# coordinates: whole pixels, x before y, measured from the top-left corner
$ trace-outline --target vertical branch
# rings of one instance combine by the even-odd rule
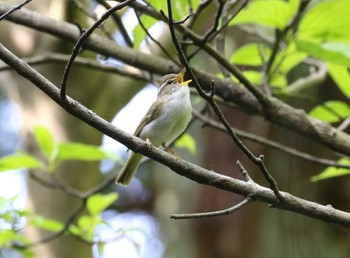
[[[261,86],[264,93],[271,96],[271,92],[268,84],[270,79],[271,69],[276,58],[281,44],[283,40],[286,36],[289,31],[293,28],[300,18],[303,12],[306,8],[310,1],[304,1],[306,0],[302,1],[301,2],[299,8],[297,12],[294,16],[289,22],[283,30],[276,29],[275,32],[275,41],[272,48],[272,52],[270,57],[267,62],[263,67],[263,75],[262,82]]]
[[[268,182],[270,187],[279,201],[284,201],[284,198],[280,192],[277,184],[273,177],[269,173],[264,163],[264,156],[262,155],[256,157],[243,143],[238,137],[235,133],[222,113],[214,98],[215,92],[215,84],[212,80],[211,89],[209,94],[205,93],[189,65],[189,64],[180,44],[175,34],[174,24],[173,20],[171,4],[171,0],[167,0],[168,8],[168,13],[169,27],[173,42],[178,52],[180,60],[185,67],[187,71],[190,75],[200,96],[204,99],[210,104],[221,123],[222,123],[232,139],[236,144],[243,152],[261,171]]]

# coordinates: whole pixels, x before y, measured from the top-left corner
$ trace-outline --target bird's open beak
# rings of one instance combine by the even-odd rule
[[[184,76],[186,71],[186,67],[185,69],[184,67],[178,76],[176,80],[177,82],[178,83],[185,86],[189,86],[188,85],[192,80],[183,81]]]

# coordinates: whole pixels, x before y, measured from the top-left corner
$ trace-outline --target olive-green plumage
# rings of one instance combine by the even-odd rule
[[[188,84],[192,80],[182,81],[186,70],[184,69],[178,74],[170,74],[163,77],[158,92],[157,99],[148,110],[135,131],[134,135],[146,140],[150,141],[153,145],[158,146],[161,144],[165,144],[173,140],[185,130],[191,118],[192,107],[191,106]],[[132,152],[116,178],[116,184],[128,185],[135,174],[141,161],[143,156],[140,154]]]

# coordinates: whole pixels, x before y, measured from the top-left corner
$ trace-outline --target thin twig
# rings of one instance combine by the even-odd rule
[[[20,4],[15,6],[8,11],[4,13],[4,14],[0,16],[0,21],[4,19],[9,15],[17,10],[21,9],[22,7],[32,1],[33,0],[27,0],[25,1]]]
[[[245,181],[248,182],[254,182],[249,175],[248,171],[247,171],[239,160],[237,160],[236,163],[239,169],[243,176]]]
[[[350,116],[344,120],[337,128],[339,130],[343,131],[347,129],[350,125]]]
[[[169,59],[179,66],[180,66],[179,62],[173,58],[169,52],[164,48],[160,42],[153,37],[143,23],[137,10],[134,10],[136,16],[139,23],[141,27],[149,38],[155,43],[168,58]]]
[[[78,9],[79,10],[88,17],[94,21],[97,21],[98,19],[95,13],[91,12],[85,8],[85,6],[78,0],[72,0],[73,3]],[[111,34],[111,33],[106,30],[102,24],[100,27],[99,27],[110,40],[114,40],[114,38]]]
[[[134,79],[146,82],[151,82],[151,78],[136,72],[129,71],[127,68],[120,68],[116,66],[110,65],[101,64],[100,62],[93,59],[86,58],[77,56],[74,62],[75,65],[104,72],[114,73]],[[57,63],[66,64],[69,60],[70,56],[65,54],[53,53],[49,53],[40,55],[26,58],[23,58],[23,61],[27,62],[30,65],[41,65],[49,63]],[[4,65],[0,65],[0,72],[4,71],[13,70],[8,66]]]
[[[208,37],[207,41],[203,41],[202,43],[204,44],[211,41],[213,39],[221,33],[237,15],[243,8],[246,4],[247,4],[248,0],[241,0],[240,2],[236,3],[232,11],[228,12],[232,15],[225,21],[224,21],[220,28],[215,31]],[[199,46],[197,50],[196,50],[188,56],[188,58],[189,60],[193,58],[202,48],[200,44],[199,45]]]
[[[220,0],[218,0],[219,4],[219,6],[217,10],[217,12],[215,16],[214,22],[211,27],[206,33],[207,34],[203,35],[202,41],[206,43],[213,33],[214,34],[216,32],[219,25],[220,20],[225,6],[226,1]]]
[[[197,19],[200,15],[209,5],[212,1],[213,0],[203,0],[205,1],[200,1],[200,2],[195,12],[192,11],[194,10],[190,10],[192,13],[191,19],[188,25],[189,28],[192,28],[194,24],[197,20]]]
[[[108,19],[110,15],[114,12],[123,8],[135,0],[126,0],[126,1],[111,8],[104,13],[99,20],[98,20],[87,30],[82,33],[79,39],[76,43],[72,51],[71,56],[65,68],[61,82],[61,88],[60,93],[63,103],[68,104],[69,104],[66,94],[67,81],[74,61],[79,52],[84,41],[92,34],[95,29],[107,19]]]
[[[217,211],[198,213],[178,214],[174,214],[170,216],[170,218],[175,219],[192,219],[203,218],[214,217],[219,216],[232,214],[234,212],[242,208],[251,202],[253,200],[249,197],[248,197],[236,205],[231,207],[227,209]]]
[[[271,92],[269,86],[268,87],[270,76],[270,71],[279,51],[281,43],[286,36],[289,30],[293,29],[294,25],[299,21],[299,19],[303,12],[306,8],[310,1],[302,1],[299,6],[299,8],[296,14],[292,18],[283,30],[276,29],[275,32],[275,41],[273,45],[271,54],[267,62],[263,67],[263,76],[261,86],[265,94],[271,95]]]
[[[70,227],[80,214],[85,208],[85,200],[83,200],[79,206],[72,212],[64,224],[63,228],[60,230],[56,232],[50,234],[34,242],[27,244],[23,244],[15,243],[11,244],[16,248],[25,249],[37,246],[46,243],[50,242],[58,238],[67,232],[68,232]]]
[[[117,13],[112,13],[111,17],[116,25],[117,25],[124,40],[129,47],[133,48],[133,42],[130,37],[120,17]],[[103,0],[94,0],[96,1],[107,9],[107,10],[111,8],[111,5],[105,1]]]
[[[339,168],[346,168],[350,169],[350,165],[346,164],[341,164],[333,160],[317,157],[315,156],[284,145],[279,143],[260,136],[243,131],[236,128],[231,128],[240,138],[244,139],[273,148],[279,151],[283,152],[287,154],[319,165],[327,166],[331,166]],[[192,114],[200,121],[204,123],[202,124],[218,130],[228,133],[227,132],[224,126],[216,121],[207,116],[203,115],[199,112],[195,110],[192,110]]]

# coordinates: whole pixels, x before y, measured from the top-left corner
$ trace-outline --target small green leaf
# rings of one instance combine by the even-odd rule
[[[24,168],[29,169],[35,168],[39,168],[43,167],[43,164],[33,156],[27,154],[19,153],[18,154],[6,156],[0,159],[0,172],[18,169]]]
[[[309,115],[320,120],[330,123],[333,123],[341,121],[346,118],[350,116],[350,107],[348,104],[341,101],[328,101],[320,105],[319,105],[312,109],[309,113]]]
[[[288,45],[286,49],[277,53],[276,59],[273,65],[271,70],[276,70],[276,66],[278,66],[277,70],[285,75],[289,73],[289,71],[295,67],[303,61],[307,56],[307,54],[303,52],[298,51],[294,42],[293,42]]]
[[[54,151],[55,147],[55,143],[52,135],[48,130],[48,129],[42,126],[37,126],[34,128],[34,132],[36,140],[38,143],[42,152],[49,161],[50,161],[53,156]]]
[[[258,1],[249,1],[248,6],[239,13],[233,20],[229,25],[234,25],[246,23],[254,23],[271,27],[275,28],[282,29],[286,26],[288,22],[293,16],[297,9],[298,5],[297,1],[289,2],[278,0],[260,0]]]
[[[246,71],[244,71],[243,74],[249,81],[255,85],[260,85],[262,81],[262,73],[260,72],[248,70]]]
[[[321,43],[310,41],[297,41],[296,44],[298,49],[307,53],[311,56],[322,60],[327,61],[338,64],[343,65],[350,66],[350,44],[338,42],[331,42]]]
[[[14,231],[15,230],[2,230],[4,229],[0,230],[0,247],[10,247],[13,242],[18,242],[26,244],[30,243],[29,242],[29,240],[28,240],[19,233]]]
[[[282,89],[287,87],[287,80],[285,76],[280,74],[276,74],[271,77],[273,78],[271,78],[269,83],[271,87]]]
[[[190,134],[186,133],[185,133],[175,142],[175,146],[179,148],[184,148],[188,150],[192,155],[195,155],[196,153],[196,142],[192,136]]]
[[[30,217],[29,224],[45,230],[54,232],[58,232],[62,230],[64,226],[63,223],[57,220],[52,219],[37,215],[33,215]]]
[[[57,157],[58,161],[73,160],[91,161],[95,161],[99,160],[106,159],[118,160],[118,158],[115,154],[108,151],[104,150],[99,147],[80,143],[69,142],[67,143],[59,143],[58,146],[58,153]]]
[[[340,176],[346,175],[350,174],[350,169],[344,168],[338,168],[331,166],[327,168],[319,174],[315,176],[311,177],[311,181],[314,182],[322,180]],[[340,158],[342,159],[338,160],[338,163],[346,165],[350,165],[350,160],[345,158]]]
[[[146,33],[144,29],[142,28],[140,24],[139,24],[134,28],[133,32],[134,38],[134,48],[138,50],[141,43],[145,38],[147,34]],[[141,21],[142,23],[148,31],[157,21],[157,20],[147,15],[142,15],[141,17]]]
[[[100,219],[92,216],[84,215],[78,219],[78,223],[79,235],[83,237],[84,239],[88,240],[92,240],[96,227],[100,220],[98,220]]]
[[[100,194],[96,194],[89,197],[87,201],[87,210],[93,215],[97,215],[99,214],[106,209],[117,200],[118,196],[118,194],[114,192],[104,195]]]
[[[348,67],[331,63],[329,63],[327,64],[329,73],[333,79],[336,83],[341,92],[349,99],[350,99],[350,74],[348,70]]]
[[[260,44],[246,44],[241,47],[235,51],[231,57],[230,61],[235,64],[254,66],[258,66],[263,65],[264,61],[264,60],[268,60],[271,54],[271,50],[267,48]]]

